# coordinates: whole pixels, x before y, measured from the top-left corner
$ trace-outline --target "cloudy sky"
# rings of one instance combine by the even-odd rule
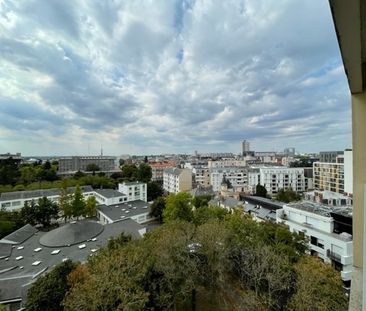
[[[32,0],[14,1],[0,0],[0,152],[21,152],[25,155],[43,155],[98,154],[103,143],[104,153],[109,155],[181,152],[189,153],[222,151],[239,152],[241,139],[249,140],[253,150],[280,150],[292,146],[303,152],[340,149],[351,147],[351,126],[350,97],[327,0],[120,0],[83,0]]]

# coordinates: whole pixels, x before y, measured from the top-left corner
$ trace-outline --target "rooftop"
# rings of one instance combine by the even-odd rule
[[[4,239],[0,240],[0,281],[0,302],[17,299],[21,299],[24,289],[28,283],[34,279],[40,274],[67,259],[84,262],[102,247],[105,246],[110,238],[116,237],[123,232],[130,234],[135,238],[140,237],[145,228],[129,218],[123,221],[102,226],[102,231],[99,230],[101,225],[94,221],[84,220],[73,223],[66,224],[50,232],[41,232],[32,227],[32,234],[25,240],[20,243],[9,244],[4,243]],[[66,241],[59,243],[63,238],[69,238],[73,236],[75,245],[66,246]],[[62,245],[55,247],[50,247],[40,243],[44,240]],[[91,232],[81,232],[82,237],[79,237],[79,230],[89,231],[91,227]],[[24,231],[29,232],[29,224],[25,230],[20,230],[20,232]],[[61,237],[56,237],[58,233]]]
[[[116,190],[112,189],[98,189],[93,191],[95,192],[106,198],[113,198],[117,197],[126,196],[126,195]]]
[[[130,218],[137,215],[143,214],[150,211],[149,204],[141,200],[133,201],[111,205],[108,206],[103,204],[98,206],[97,209],[103,214],[115,222]]]
[[[7,192],[1,193],[0,197],[0,201],[5,201],[21,199],[27,199],[38,198],[46,196],[47,197],[60,195],[61,189],[59,188],[53,188],[51,189],[44,189],[28,191],[23,191]],[[90,186],[81,186],[80,188],[82,192],[90,192],[94,189]],[[72,193],[75,191],[75,187],[69,187],[67,188],[70,193]]]
[[[302,202],[298,202],[286,204],[286,206],[297,209],[305,211],[326,217],[331,217],[331,212],[342,215],[348,217],[352,217],[352,208],[350,207],[332,207],[313,202],[305,201],[300,201]]]
[[[175,168],[176,167],[172,168],[174,167],[170,167],[165,169],[164,168],[164,173],[169,173],[167,174],[175,175],[179,176],[183,171],[183,169]]]

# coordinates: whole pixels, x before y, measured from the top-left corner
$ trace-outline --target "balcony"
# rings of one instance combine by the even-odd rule
[[[330,259],[340,263],[342,262],[341,257],[342,259],[342,256],[328,249],[327,252],[327,257],[330,258]]]

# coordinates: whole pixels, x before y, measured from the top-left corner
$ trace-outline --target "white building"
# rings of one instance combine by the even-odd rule
[[[169,193],[172,193],[187,192],[192,190],[192,171],[189,169],[168,168],[164,170],[163,181],[163,189]]]
[[[242,167],[246,166],[246,160],[244,159],[240,160],[236,159],[224,159],[220,160],[209,160],[208,163],[208,168],[215,168],[232,167]]]
[[[51,189],[43,189],[27,191],[23,191],[9,192],[1,193],[0,198],[0,208],[10,211],[17,210],[23,208],[26,202],[29,204],[32,200],[36,201],[42,197],[46,197],[50,200],[57,203],[60,197],[61,189],[59,188],[53,188]],[[94,189],[90,186],[81,186],[80,188],[83,194],[84,198],[86,198],[89,196],[94,195]],[[68,187],[68,193],[73,194],[75,190],[75,187]]]
[[[118,191],[121,192],[127,196],[127,202],[132,201],[139,200],[147,202],[147,185],[146,183],[142,183],[137,181],[138,182],[125,182],[121,184],[121,182],[118,186]]]
[[[350,149],[346,149],[344,152],[344,193],[347,195],[353,195],[353,151]]]
[[[309,245],[310,253],[319,257],[324,261],[332,264],[332,266],[341,272],[341,277],[347,287],[349,288],[352,274],[353,255],[352,226],[352,209],[342,208],[334,209],[321,205],[309,202],[301,202],[284,205],[283,208],[276,211],[276,218],[278,223],[283,223],[288,226],[291,231],[304,234],[309,240]]]
[[[313,190],[315,191],[308,192],[304,194],[304,200],[322,204],[336,207],[347,206],[352,207],[353,201],[351,197],[338,193],[325,190],[323,191],[317,190]]]
[[[220,187],[223,180],[225,176],[225,179],[234,187],[245,187],[247,184],[248,179],[247,176],[247,168],[241,167],[222,167],[218,168],[211,168],[210,171],[210,182],[212,187],[215,192],[220,190]]]
[[[285,189],[290,188],[297,192],[303,192],[307,190],[306,185],[304,173],[304,168],[273,167],[259,167],[259,178],[260,184],[264,186],[269,194],[273,194],[277,193],[279,189]]]

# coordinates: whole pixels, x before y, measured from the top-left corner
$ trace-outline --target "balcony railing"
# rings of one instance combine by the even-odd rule
[[[335,261],[341,263],[341,255],[337,254],[338,253],[332,252],[332,251],[328,249],[327,252],[327,257],[330,258],[330,259]]]

